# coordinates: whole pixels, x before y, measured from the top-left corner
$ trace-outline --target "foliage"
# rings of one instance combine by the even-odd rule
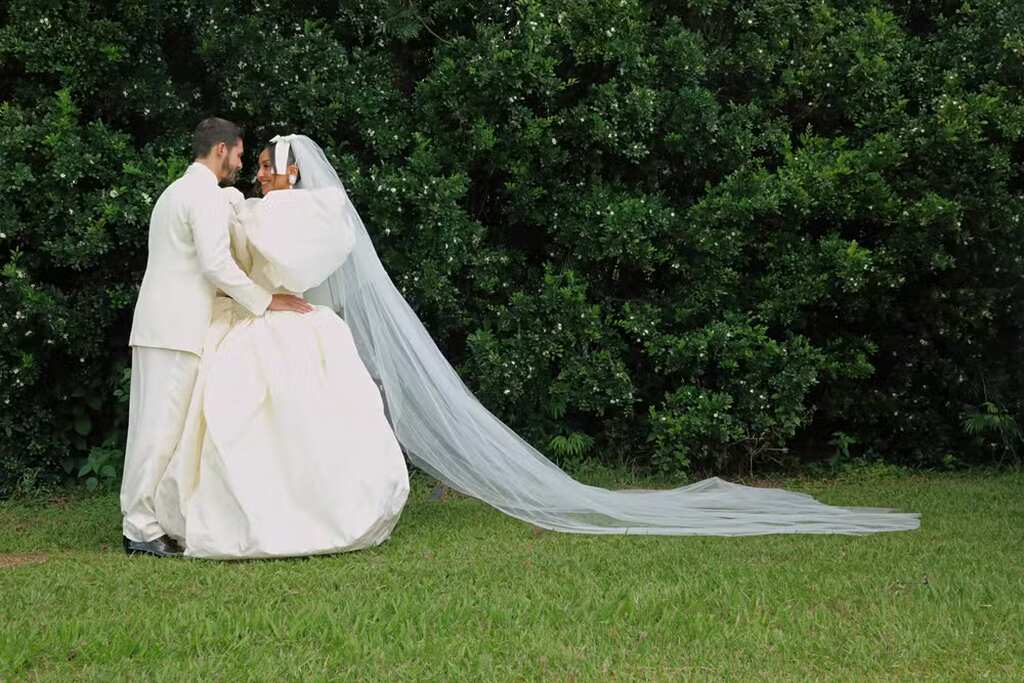
[[[126,343],[134,300],[144,267],[148,214],[156,197],[186,166],[190,130],[204,115],[219,114],[245,124],[249,149],[277,133],[305,132],[322,143],[344,179],[394,280],[475,394],[514,429],[560,462],[591,456],[686,475],[829,457],[831,434],[847,434],[845,458],[876,452],[892,463],[923,466],[998,462],[1017,442],[966,433],[961,415],[988,400],[1017,425],[1024,415],[1022,209],[1024,6],[1010,0],[886,2],[591,0],[302,2],[14,0],[0,7],[0,191],[5,201],[0,234],[0,495],[22,481],[72,475],[123,440],[126,405],[115,396],[130,360]]]
[[[962,417],[964,431],[968,434],[983,439],[987,436],[998,438],[999,442],[989,441],[988,446],[993,449],[998,449],[1000,453],[1009,454],[1019,463],[1018,449],[1024,437],[1015,418],[1007,412],[1005,408],[996,405],[986,400],[980,407],[964,413]]]

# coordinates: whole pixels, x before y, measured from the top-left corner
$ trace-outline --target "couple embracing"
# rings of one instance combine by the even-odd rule
[[[569,533],[661,535],[856,534],[917,529],[920,515],[886,508],[831,506],[800,492],[740,485],[714,477],[669,490],[609,490],[576,481],[490,412],[461,380],[383,268],[365,226],[321,148],[304,135],[277,136],[260,151],[258,176],[263,198],[245,199],[232,187],[244,150],[240,128],[223,119],[207,119],[198,125],[193,138],[194,164],[158,198],[151,217],[148,261],[133,320],[129,430],[121,497],[126,552],[225,559],[293,556],[343,552],[379,544],[391,535],[409,494],[406,460],[453,489],[537,527]]]
[[[276,137],[260,154],[258,176],[263,198],[246,200],[232,185],[242,167],[243,131],[227,120],[212,118],[200,122],[193,135],[194,163],[160,195],[152,211],[146,270],[136,304],[131,332],[132,370],[127,446],[121,494],[124,546],[129,554],[180,555],[221,559],[334,553],[379,544],[388,538],[407,499],[409,484],[403,453],[385,415],[379,389],[362,362],[329,281],[354,248],[353,210],[342,184],[315,143],[303,136]]]

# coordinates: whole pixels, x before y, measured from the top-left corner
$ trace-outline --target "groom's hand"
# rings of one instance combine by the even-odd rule
[[[299,313],[308,313],[313,311],[314,307],[304,299],[295,295],[283,293],[276,293],[272,295],[272,300],[267,310],[278,311],[291,311]]]

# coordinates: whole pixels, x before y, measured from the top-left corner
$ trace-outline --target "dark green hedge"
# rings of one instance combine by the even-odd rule
[[[129,318],[144,265],[148,217],[154,198],[186,166],[190,131],[201,117],[215,113],[245,124],[250,149],[276,133],[305,132],[322,143],[337,164],[394,280],[482,402],[560,463],[584,457],[701,474],[778,461],[866,456],[923,466],[998,463],[1017,456],[1022,410],[1022,278],[1024,11],[1016,0],[966,2],[537,0],[526,2],[367,0],[360,2],[54,2],[21,0],[2,4],[0,142],[0,493],[63,473],[115,478],[125,423]]]

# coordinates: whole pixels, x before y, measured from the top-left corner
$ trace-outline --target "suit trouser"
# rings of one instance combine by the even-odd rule
[[[150,541],[164,534],[155,517],[154,498],[157,484],[163,475],[181,436],[199,366],[199,356],[185,351],[146,347],[132,347],[132,363],[128,429],[124,469],[120,497],[124,535],[135,541]]]

